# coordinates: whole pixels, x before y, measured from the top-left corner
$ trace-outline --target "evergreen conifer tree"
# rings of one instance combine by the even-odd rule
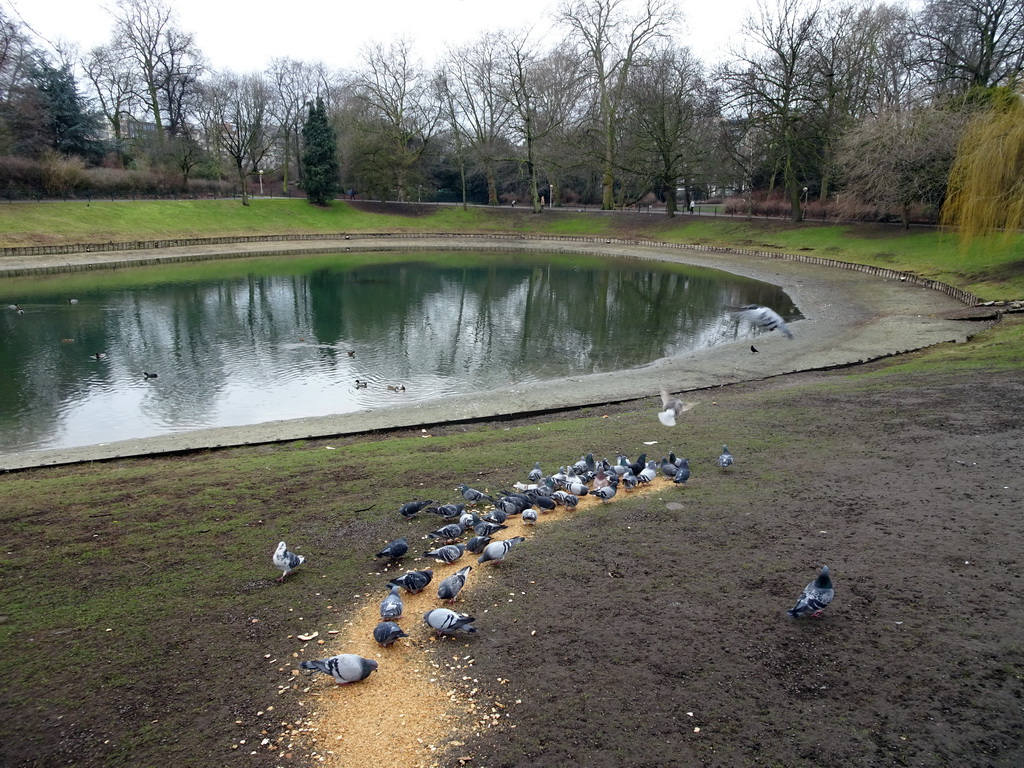
[[[310,106],[309,115],[302,129],[304,145],[302,158],[304,174],[303,183],[309,202],[318,205],[325,205],[335,198],[338,188],[339,169],[336,151],[336,135],[328,120],[322,99],[318,97],[315,104]]]

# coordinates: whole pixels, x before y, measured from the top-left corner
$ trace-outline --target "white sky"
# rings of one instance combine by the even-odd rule
[[[457,46],[473,40],[486,30],[533,28],[539,33],[549,28],[560,4],[557,0],[306,0],[293,4],[237,0],[171,0],[181,29],[194,33],[199,46],[215,69],[230,69],[240,72],[263,70],[274,56],[309,61],[321,60],[330,67],[347,68],[358,66],[357,51],[368,42],[385,42],[402,35],[412,38],[416,52],[428,65],[442,54],[446,44]],[[11,17],[20,19],[40,35],[53,42],[61,39],[78,44],[82,52],[110,40],[112,18],[103,8],[114,7],[114,0],[0,0]],[[684,23],[679,39],[708,64],[720,61],[756,0],[721,0],[716,3],[697,2],[681,5]],[[554,45],[554,36],[543,40]]]

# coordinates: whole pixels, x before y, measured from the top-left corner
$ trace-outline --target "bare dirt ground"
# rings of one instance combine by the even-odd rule
[[[1024,388],[1017,374],[906,377],[887,387],[808,387],[837,377],[813,374],[722,390],[716,407],[730,410],[737,460],[734,474],[717,472],[708,454],[695,466],[693,485],[670,502],[647,496],[626,510],[610,507],[564,522],[504,572],[507,592],[524,591],[513,617],[507,615],[475,645],[476,672],[482,679],[508,678],[509,695],[524,701],[509,717],[515,727],[494,731],[476,745],[474,766],[696,766],[1014,766],[1024,764],[1024,610],[1021,599],[1022,519],[1019,463],[1024,447]],[[832,567],[837,597],[822,621],[793,621],[783,613],[824,562]]]

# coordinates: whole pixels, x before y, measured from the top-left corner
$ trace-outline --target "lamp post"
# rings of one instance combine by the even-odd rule
[[[549,183],[549,207],[553,207],[553,184]]]
[[[256,172],[258,173],[260,189],[260,196],[264,196],[263,181],[263,173],[264,173],[263,169],[260,169]]]
[[[803,196],[801,211],[801,220],[805,220],[805,211],[807,203],[808,187],[804,186],[802,190],[802,198]]]

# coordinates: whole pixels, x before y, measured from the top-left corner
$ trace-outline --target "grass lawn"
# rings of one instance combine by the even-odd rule
[[[807,254],[910,271],[962,287],[986,299],[1024,299],[1024,236],[1007,239],[995,237],[963,246],[953,234],[926,227],[906,231],[890,225],[831,225],[680,214],[671,221],[657,214],[561,210],[535,215],[521,209],[462,208],[443,206],[336,202],[323,209],[298,200],[258,199],[246,208],[236,201],[95,201],[91,203],[35,203],[0,205],[0,246],[7,246],[292,233],[401,231],[406,232],[485,232],[519,234],[637,238]]]

